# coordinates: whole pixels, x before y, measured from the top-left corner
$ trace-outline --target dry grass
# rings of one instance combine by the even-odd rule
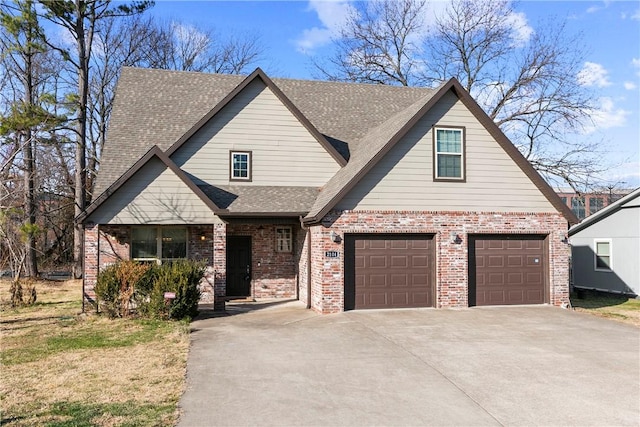
[[[580,311],[607,318],[640,327],[640,299],[629,298],[621,295],[615,295],[593,291],[582,291],[579,298],[577,294],[572,294],[571,299],[572,305],[576,311]]]
[[[81,285],[79,281],[37,282],[38,302],[35,306],[12,309],[7,306],[9,282],[0,282],[1,369],[0,390],[2,425],[15,426],[47,425],[58,426],[96,425],[100,426],[143,425],[164,426],[174,425],[177,419],[177,402],[183,391],[188,347],[188,324],[172,322],[131,320],[111,320],[95,315],[81,315]]]

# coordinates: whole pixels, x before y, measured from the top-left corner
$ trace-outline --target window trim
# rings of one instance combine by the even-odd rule
[[[292,253],[293,251],[293,230],[291,226],[276,226],[274,231],[275,239],[275,252],[280,253]],[[278,230],[281,229],[287,229],[289,233],[289,249],[287,250],[281,250],[279,247],[279,239]]]
[[[466,182],[466,126],[433,125],[432,130],[432,155],[433,181],[442,182]],[[446,152],[440,153],[437,150],[437,130],[458,130],[462,132],[461,145],[461,178],[447,177],[438,177],[438,154],[447,154]],[[458,154],[456,153],[447,153],[450,154]]]
[[[229,181],[242,182],[252,182],[252,151],[246,150],[229,150]],[[233,165],[233,154],[247,154],[247,178],[239,177],[234,177],[233,172],[234,174]]]
[[[131,260],[146,262],[155,262],[158,264],[163,264],[161,263],[181,259],[189,259],[189,227],[180,225],[155,226],[153,225],[140,225],[131,227],[129,254]],[[162,258],[162,229],[174,228],[185,229],[185,258]],[[155,257],[133,258],[133,239],[132,234],[134,228],[150,228],[156,230],[156,252],[157,256]]]
[[[594,271],[605,272],[613,272],[613,250],[612,239],[594,239],[594,245],[593,249],[594,257]],[[609,249],[609,268],[604,268],[598,267],[598,260],[601,255],[598,254],[598,246],[597,248],[598,243],[608,243]]]

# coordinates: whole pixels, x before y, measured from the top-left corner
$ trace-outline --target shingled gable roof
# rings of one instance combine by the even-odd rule
[[[169,148],[236,88],[247,76],[123,67],[117,87],[114,104],[95,188],[95,194],[99,194],[123,174],[154,145],[165,151]],[[313,125],[346,159],[356,148],[357,142],[368,132],[426,95],[434,92],[432,88],[402,87],[382,85],[272,78],[277,87]]]
[[[227,105],[252,82],[257,79],[260,79],[298,120],[314,137],[336,161],[341,166],[346,165],[347,161],[327,140],[299,110],[291,101],[261,69],[258,68],[248,76],[221,101],[194,125],[167,150],[166,154],[170,156],[219,112]]]
[[[192,181],[187,176],[159,147],[154,145],[149,151],[136,162],[133,166],[87,207],[85,211],[76,218],[76,221],[81,222],[87,218],[96,210],[113,194],[130,179],[153,158],[157,158],[168,168],[215,214],[224,214],[226,210],[221,209]]]
[[[596,223],[618,211],[627,203],[636,198],[640,197],[640,188],[637,189],[611,204],[605,207],[592,215],[589,216],[584,219],[580,223],[575,225],[570,228],[568,234],[571,236],[580,231],[586,228],[592,224]]]
[[[336,173],[322,190],[312,209],[304,219],[304,223],[311,224],[319,222],[348,192],[352,190],[362,177],[372,169],[447,92],[452,90],[479,122],[483,125],[502,148],[514,161],[559,212],[572,224],[577,223],[578,219],[553,190],[474,100],[454,77],[439,87],[436,93],[431,96],[427,96],[382,124],[363,137],[358,147],[362,147],[346,166]]]

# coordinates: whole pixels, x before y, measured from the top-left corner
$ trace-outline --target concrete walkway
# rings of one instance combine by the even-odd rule
[[[188,362],[187,389],[180,402],[182,413],[179,426],[372,426],[481,425],[640,425],[640,329],[580,313],[546,306],[478,308],[453,310],[424,309],[350,312],[325,316],[316,315],[297,302],[267,303],[228,305],[228,316],[206,318],[193,322],[192,345]]]

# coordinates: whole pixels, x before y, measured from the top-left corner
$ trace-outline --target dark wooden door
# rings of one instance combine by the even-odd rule
[[[469,298],[470,305],[502,305],[525,304],[543,304],[546,300],[545,284],[546,270],[546,242],[543,236],[514,235],[493,237],[475,236],[470,239],[470,275]]]
[[[434,248],[432,236],[426,235],[367,235],[365,236],[352,236],[346,240],[346,266],[345,309],[401,308],[412,307],[434,307],[434,288],[433,284],[434,262]]]
[[[244,297],[252,295],[250,287],[251,281],[251,237],[247,236],[228,236],[227,241],[226,266],[227,274],[226,295],[233,297]]]

